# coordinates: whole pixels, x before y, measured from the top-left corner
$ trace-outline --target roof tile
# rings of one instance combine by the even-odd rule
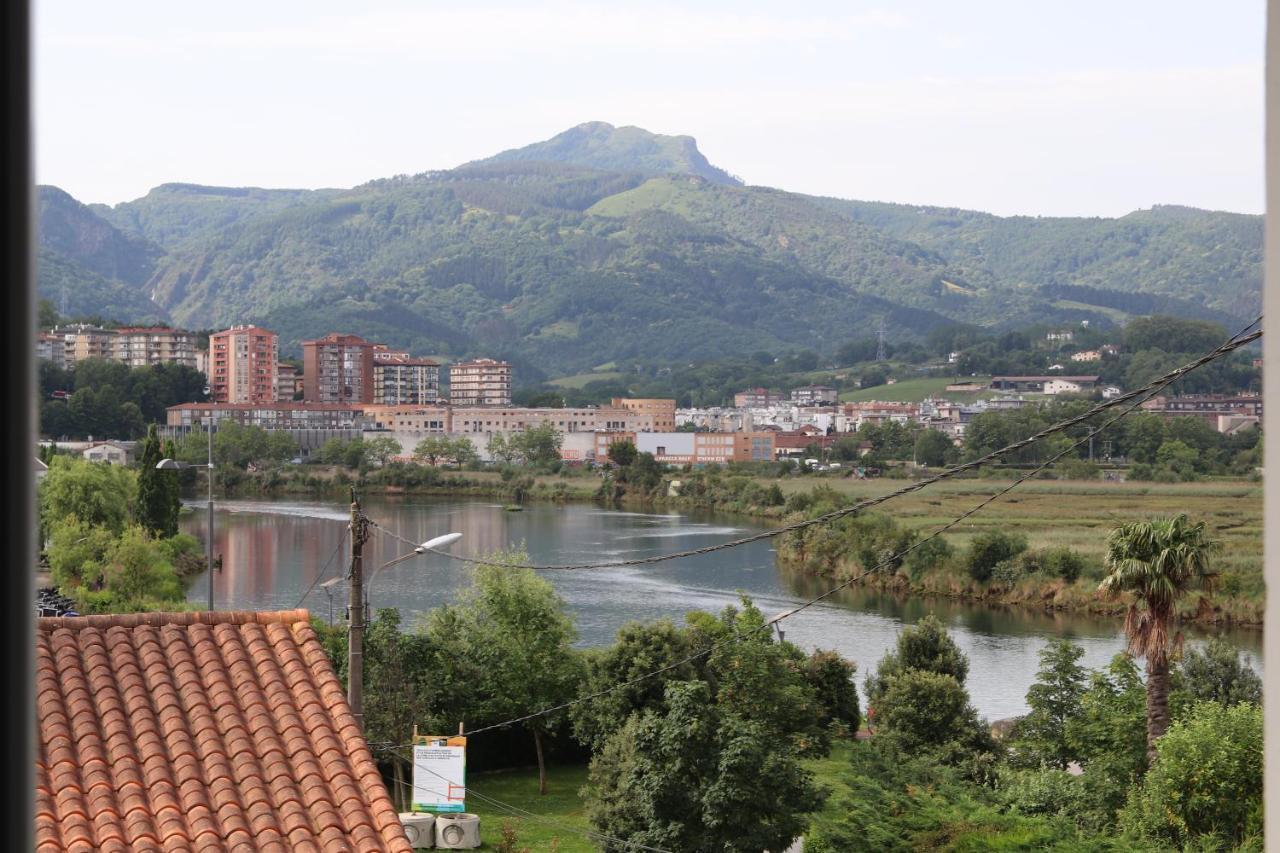
[[[39,724],[35,814],[37,850],[237,850],[256,851],[409,850],[405,836],[334,673],[305,610],[275,612],[155,613],[40,619],[37,632],[36,702]]]

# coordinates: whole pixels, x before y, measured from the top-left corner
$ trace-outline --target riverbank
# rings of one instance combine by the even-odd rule
[[[1034,480],[999,499],[941,536],[950,557],[870,576],[856,582],[902,595],[939,596],[1001,605],[1121,616],[1124,605],[1102,599],[1096,592],[1107,533],[1123,522],[1182,512],[1208,523],[1213,537],[1224,543],[1215,567],[1220,574],[1218,590],[1202,606],[1197,596],[1185,601],[1182,617],[1203,624],[1261,625],[1263,612],[1261,484],[1240,479],[1181,483]],[[693,472],[671,472],[648,488],[605,481],[600,472],[578,469],[556,474],[485,471],[450,471],[406,464],[360,474],[333,467],[307,466],[241,474],[224,482],[232,495],[343,496],[352,485],[365,496],[430,496],[496,499],[512,503],[528,501],[598,502],[603,491],[618,497],[614,505],[636,510],[711,510],[776,524],[883,494],[902,484],[903,480],[800,476],[770,477],[753,470],[709,469]],[[1067,579],[1031,572],[1022,577],[976,581],[956,561],[976,535],[996,530],[1026,536],[1030,552],[1067,548],[1081,557],[1085,567],[1078,578]],[[878,511],[898,529],[920,538],[997,492],[1008,480],[970,477],[943,482],[893,500]],[[796,541],[780,540],[777,558],[784,567],[840,582],[864,571],[857,542],[834,540],[808,552],[798,550]]]

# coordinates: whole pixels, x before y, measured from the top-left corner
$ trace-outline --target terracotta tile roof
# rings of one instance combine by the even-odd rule
[[[38,619],[36,697],[39,735],[36,768],[36,838],[38,851],[216,850],[255,851],[411,851],[397,815],[330,662],[304,610],[271,612],[157,613]]]

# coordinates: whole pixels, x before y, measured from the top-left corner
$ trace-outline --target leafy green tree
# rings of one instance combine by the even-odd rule
[[[907,671],[916,670],[951,676],[962,686],[968,674],[969,661],[935,615],[929,614],[913,626],[905,626],[898,636],[894,650],[886,653],[879,663],[874,673],[868,673],[864,685],[869,707],[875,708],[879,718],[878,702],[893,678]]]
[[[963,686],[954,676],[910,668],[887,681],[887,687],[876,700],[877,737],[889,738],[896,747],[909,755],[924,750],[948,749],[960,754],[973,751],[982,745],[982,726]]]
[[[53,458],[39,488],[40,517],[46,527],[71,516],[90,526],[104,527],[114,535],[122,533],[129,522],[137,496],[137,475],[133,470],[120,466],[91,462],[75,457],[59,455]]]
[[[854,679],[857,668],[855,663],[830,650],[815,649],[805,661],[802,673],[813,691],[819,706],[820,723],[825,726],[836,724],[848,732],[856,732],[861,724],[861,714],[858,695]]]
[[[77,587],[100,589],[102,585],[102,567],[107,555],[115,545],[116,535],[105,527],[90,525],[73,516],[66,516],[58,519],[49,526],[49,540],[47,551],[51,577],[57,587],[67,593]]]
[[[998,530],[990,530],[978,534],[971,540],[966,557],[966,567],[971,577],[980,582],[988,580],[999,563],[1012,559],[1027,549],[1028,544],[1025,535]]]
[[[1156,462],[1156,453],[1165,440],[1167,429],[1165,420],[1157,415],[1139,412],[1127,417],[1120,423],[1123,430],[1123,444],[1125,454],[1130,461],[1148,464]]]
[[[1177,848],[1209,839],[1231,845],[1241,844],[1248,836],[1259,837],[1262,830],[1263,724],[1261,707],[1248,702],[1226,707],[1214,701],[1197,704],[1185,719],[1174,722],[1156,745],[1155,760],[1141,784],[1132,788],[1120,818],[1120,825],[1129,831],[1162,841]]]
[[[736,715],[711,699],[711,688],[703,681],[668,683],[664,698],[665,712],[650,710],[633,716],[612,736],[592,760],[588,785],[584,790],[590,822],[599,832],[627,842],[673,850],[712,850],[737,853],[784,849],[807,828],[807,815],[819,809],[825,795],[785,741],[781,741],[761,723]]]
[[[486,444],[486,451],[492,460],[503,465],[509,465],[519,457],[519,450],[513,441],[508,439],[507,435],[499,432],[489,435]]]
[[[949,464],[959,456],[950,438],[938,430],[930,429],[925,429],[920,431],[916,439],[914,451],[915,458],[918,463],[932,467],[939,467]]]
[[[1019,763],[1033,766],[1042,765],[1064,770],[1076,757],[1076,751],[1068,736],[1068,725],[1077,713],[1086,687],[1086,672],[1079,662],[1084,653],[1081,647],[1066,639],[1048,644],[1040,653],[1040,665],[1035,682],[1029,688],[1026,697],[1030,712],[1018,721],[1013,732],[1013,749]]]
[[[416,460],[424,461],[433,466],[439,462],[450,461],[462,464],[472,461],[477,457],[474,447],[467,438],[450,439],[444,436],[428,436],[417,443],[412,454]]]
[[[1126,653],[1116,654],[1104,670],[1090,672],[1087,687],[1081,697],[1079,712],[1067,721],[1067,735],[1078,760],[1086,769],[1084,782],[1097,809],[1109,824],[1124,801],[1127,789],[1145,770],[1147,764],[1145,710],[1145,687],[1137,665]]]
[[[144,604],[147,600],[170,601],[182,601],[182,589],[176,573],[155,541],[139,525],[129,527],[121,534],[103,560],[102,574],[106,590],[114,595],[119,603],[131,608]]]
[[[700,661],[685,661],[692,651],[687,633],[665,619],[650,623],[629,623],[620,628],[612,645],[592,653],[586,659],[584,678],[577,692],[582,695],[602,694],[575,706],[570,711],[575,738],[595,751],[635,713],[647,709],[666,710],[664,696],[668,682],[692,680],[701,676]],[[638,680],[642,676],[668,667],[661,675]],[[603,692],[621,684],[628,686]]]
[[[139,523],[151,534],[162,539],[177,535],[180,500],[176,487],[176,479],[171,472],[159,470],[155,468],[162,458],[162,447],[155,424],[152,424],[143,445],[139,462],[137,507]]]
[[[488,564],[477,567],[471,588],[463,592],[459,603],[433,611],[431,636],[438,636],[446,624],[455,631],[468,658],[478,669],[475,692],[479,699],[473,711],[478,723],[501,720],[558,704],[570,698],[580,677],[579,663],[571,648],[577,634],[570,617],[564,613],[563,602],[550,583],[529,570],[511,568],[511,564],[528,563],[528,555],[521,550],[490,555]],[[556,714],[529,719],[522,724],[533,737],[539,763],[539,792],[546,794],[545,736],[558,722]]]
[[[1210,639],[1203,651],[1192,648],[1187,650],[1182,661],[1182,688],[1191,702],[1212,701],[1227,706],[1245,702],[1261,704],[1262,696],[1262,681],[1255,671],[1243,660],[1239,651],[1223,638],[1216,637]]]
[[[560,452],[563,442],[563,434],[558,431],[553,424],[547,422],[511,435],[508,439],[508,446],[514,450],[514,459],[527,465],[544,467],[560,461]]]
[[[367,458],[373,460],[381,467],[385,467],[390,460],[401,453],[403,449],[399,442],[390,436],[380,436],[366,441],[364,449]]]
[[[1190,480],[1195,478],[1199,459],[1199,454],[1185,443],[1177,440],[1169,440],[1162,443],[1156,453],[1155,463],[1170,472],[1180,480]]]
[[[607,457],[613,463],[621,467],[627,467],[634,462],[638,453],[635,443],[629,440],[623,439],[609,443]]]
[[[1159,518],[1149,522],[1131,522],[1114,529],[1108,537],[1105,564],[1109,573],[1098,588],[1111,599],[1125,597],[1128,603],[1124,625],[1130,651],[1145,658],[1147,667],[1147,753],[1154,759],[1156,743],[1168,727],[1170,625],[1180,599],[1195,588],[1206,589],[1212,586],[1215,576],[1210,570],[1209,556],[1219,545],[1209,538],[1204,521],[1192,524],[1184,513],[1172,518]]]

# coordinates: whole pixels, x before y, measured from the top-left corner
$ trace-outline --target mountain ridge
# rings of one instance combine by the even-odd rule
[[[668,141],[688,139],[655,135],[627,160],[628,145],[605,146],[607,157],[580,145],[559,146],[559,155],[593,162],[548,161],[545,146],[570,133],[614,137],[620,129],[588,123],[524,148],[446,170],[374,180],[350,189],[282,190],[167,184],[113,208],[86,207],[55,188],[41,188],[63,219],[100,236],[102,244],[129,247],[151,260],[120,277],[99,275],[117,290],[130,289],[176,322],[200,327],[250,321],[278,325],[286,352],[302,339],[338,329],[433,353],[502,355],[521,363],[527,373],[565,374],[607,363],[667,362],[757,351],[830,350],[886,321],[892,335],[914,337],[941,323],[966,322],[998,327],[1031,321],[1109,323],[1157,305],[1212,319],[1252,318],[1261,294],[1261,217],[1174,206],[1157,207],[1114,218],[1004,217],[968,210],[816,197],[695,174],[671,159]],[[47,242],[42,231],[41,248],[67,268],[102,260],[64,238]],[[41,296],[52,288],[41,264]]]

